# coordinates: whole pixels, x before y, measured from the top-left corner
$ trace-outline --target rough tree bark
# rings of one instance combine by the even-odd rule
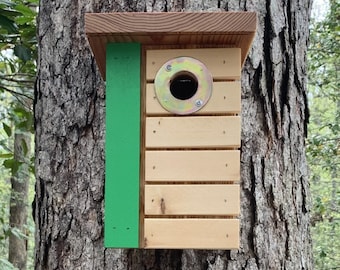
[[[82,1],[60,0],[52,1],[40,0],[38,42],[39,46],[38,77],[35,102],[36,146],[36,200],[35,211],[36,233],[36,269],[271,269],[312,269],[311,241],[309,227],[310,199],[304,141],[308,116],[306,100],[306,53],[308,34],[309,12],[312,4],[307,0],[249,0],[231,1],[163,0],[117,1],[91,0]],[[258,12],[258,28],[256,37],[242,74],[242,100],[241,211],[241,246],[239,250],[228,251],[184,250],[116,250],[103,248],[103,225],[104,141],[104,109],[105,89],[84,34],[84,12],[160,11],[219,10],[249,10]]]

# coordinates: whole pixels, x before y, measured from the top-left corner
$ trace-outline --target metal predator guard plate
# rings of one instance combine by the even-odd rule
[[[206,66],[198,60],[190,57],[179,57],[167,61],[157,72],[154,83],[156,96],[162,107],[168,111],[180,115],[185,115],[193,113],[203,108],[210,98],[212,91],[213,80],[211,75]],[[171,85],[176,79],[182,77],[190,78],[186,81],[193,80],[191,88],[195,87],[192,94],[187,98],[185,96],[180,98],[174,96],[173,92],[171,90]],[[186,91],[186,89],[182,89],[178,87],[179,91]]]

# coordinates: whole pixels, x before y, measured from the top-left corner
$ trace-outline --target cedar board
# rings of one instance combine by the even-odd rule
[[[145,132],[146,148],[227,148],[236,148],[240,147],[241,120],[239,116],[193,116],[189,117],[146,117],[146,128]]]
[[[106,55],[106,44],[111,42],[115,43],[119,42],[136,42],[145,45],[161,46],[165,45],[169,46],[173,45],[180,46],[193,46],[228,47],[241,48],[241,63],[244,63],[246,57],[253,39],[255,35],[257,22],[257,17],[255,12],[170,12],[152,13],[144,12],[102,13],[89,13],[85,14],[85,31],[103,78],[105,81],[106,75],[105,59]]]
[[[159,215],[176,216],[181,215],[226,216],[237,216],[240,212],[240,189],[239,185],[211,185],[198,184],[194,185],[145,185],[145,215]]]
[[[144,226],[145,235],[144,248],[153,249],[161,248],[168,249],[235,249],[239,248],[239,233],[240,227],[239,220],[235,219],[174,219],[146,218]]]
[[[203,108],[193,114],[201,115],[216,114],[239,114],[241,110],[241,87],[239,81],[233,81],[235,82],[228,81],[230,82],[214,82],[213,85],[212,95],[207,103]],[[164,109],[160,104],[157,99],[154,88],[154,84],[146,84],[146,115],[170,115],[171,113]]]
[[[240,181],[240,150],[226,150],[184,151],[169,151],[145,151],[145,181],[148,182],[196,182],[200,181],[205,182]]]

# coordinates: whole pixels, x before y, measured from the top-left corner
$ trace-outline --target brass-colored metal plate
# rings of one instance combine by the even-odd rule
[[[198,60],[190,57],[177,57],[166,62],[158,71],[156,75],[154,84],[156,97],[163,108],[172,113],[180,115],[186,115],[191,114],[202,109],[209,100],[211,96],[213,85],[213,81],[212,76],[206,66]],[[182,99],[175,97],[170,88],[172,81],[182,75],[192,77],[197,83],[197,89],[193,95],[188,98]]]

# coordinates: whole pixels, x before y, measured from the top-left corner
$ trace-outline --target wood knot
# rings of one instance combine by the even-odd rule
[[[161,209],[161,213],[164,214],[165,214],[166,209],[165,202],[163,198],[161,198],[161,204],[160,205]]]

